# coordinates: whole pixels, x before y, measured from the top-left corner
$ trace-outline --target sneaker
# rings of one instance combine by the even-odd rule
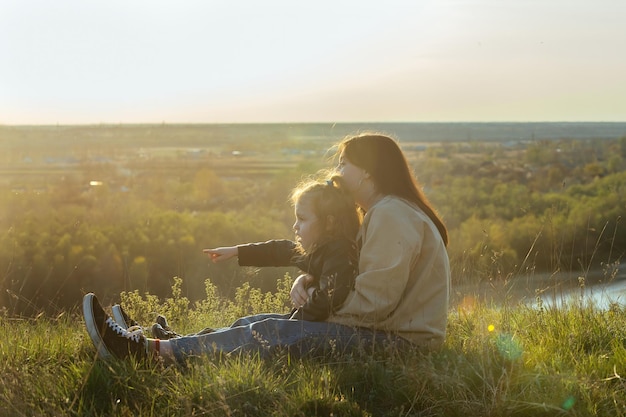
[[[101,358],[108,359],[115,357],[121,359],[132,357],[136,359],[143,359],[147,357],[146,339],[143,334],[143,330],[140,328],[131,332],[123,328],[110,317],[106,313],[93,293],[89,293],[84,296],[83,303],[83,313],[88,333]]]
[[[114,319],[119,325],[125,329],[135,326],[140,325],[136,321],[129,317],[128,315],[119,304],[115,304],[112,308],[112,314]]]
[[[156,323],[160,325],[162,327],[167,330],[171,330],[171,329],[168,324],[166,317],[160,314],[156,316]]]
[[[152,325],[151,329],[152,337],[158,339],[163,340],[167,340],[182,337],[174,332],[170,330],[164,328],[161,324],[157,322]]]
[[[196,333],[194,334],[197,335],[202,335],[211,333],[215,332],[215,329],[213,328],[207,327]]]
[[[151,331],[153,338],[162,340],[166,340],[183,337],[170,328],[165,317],[159,314],[156,319],[156,323],[151,327]],[[203,329],[199,332],[190,335],[201,335],[211,333],[216,330],[208,327]]]
[[[155,333],[155,328],[158,333],[163,335],[165,337],[158,337],[161,339],[169,339],[174,338],[181,337],[181,335],[175,332],[168,324],[167,320],[165,316],[159,314],[156,318],[156,325],[159,325],[161,329],[154,325],[152,327],[153,336]]]

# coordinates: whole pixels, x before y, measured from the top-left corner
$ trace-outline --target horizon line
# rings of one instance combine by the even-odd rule
[[[274,122],[164,122],[116,122],[78,123],[43,123],[21,124],[10,124],[0,123],[0,127],[82,127],[89,126],[93,127],[100,126],[139,126],[192,125],[201,126],[214,125],[304,125],[325,124],[336,125],[359,124],[548,124],[613,124],[626,123],[626,120],[606,120],[602,121],[592,120],[582,120],[578,121],[564,120],[522,121],[463,121],[458,121],[306,121]]]

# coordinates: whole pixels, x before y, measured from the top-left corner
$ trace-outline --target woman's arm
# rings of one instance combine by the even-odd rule
[[[314,276],[310,274],[300,274],[294,281],[290,292],[290,296],[292,303],[294,307],[299,308],[303,306],[307,301],[312,294],[310,290],[310,286],[315,280]]]
[[[357,320],[365,324],[380,322],[392,313],[400,301],[405,291],[412,265],[419,255],[424,231],[424,222],[415,209],[401,201],[396,200],[372,209],[366,218],[362,228],[362,245],[359,261],[359,273],[355,282],[355,288],[337,314],[354,316]]]

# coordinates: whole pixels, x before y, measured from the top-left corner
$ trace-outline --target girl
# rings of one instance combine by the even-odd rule
[[[357,251],[355,239],[360,223],[354,200],[335,186],[332,179],[325,182],[310,181],[300,185],[291,193],[291,200],[295,210],[295,222],[293,226],[297,241],[280,240],[203,250],[215,262],[221,262],[237,256],[240,266],[295,266],[311,275],[313,279],[307,289],[307,299],[290,314],[290,318],[314,321],[324,321],[338,309],[354,286],[354,279],[357,273]]]

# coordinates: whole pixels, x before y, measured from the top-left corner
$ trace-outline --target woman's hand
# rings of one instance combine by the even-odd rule
[[[308,289],[309,285],[313,282],[314,278],[312,275],[306,274],[302,274],[296,278],[292,285],[290,293],[290,297],[293,304],[296,308],[303,306],[307,301],[310,295]]]
[[[238,256],[238,249],[235,245],[230,247],[220,247],[212,249],[204,249],[203,252],[207,254],[211,260],[215,263],[221,262],[227,260],[236,256]]]

